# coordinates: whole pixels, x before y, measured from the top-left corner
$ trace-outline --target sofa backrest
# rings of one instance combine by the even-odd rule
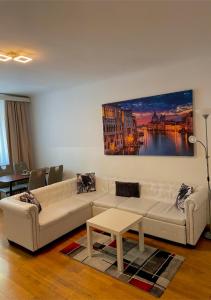
[[[141,197],[146,198],[150,198],[157,199],[161,202],[175,203],[180,188],[183,182],[174,182],[175,183],[169,182],[143,181],[139,184],[141,184]],[[202,186],[190,183],[191,182],[184,182],[186,184],[193,187],[193,192],[197,192],[197,191],[204,186]]]
[[[115,181],[130,182],[139,182],[140,186],[140,198],[147,199],[153,199],[162,202],[174,203],[178,194],[179,189],[182,183],[161,182],[141,180],[129,179],[112,178],[112,179],[103,180],[108,182],[108,192],[113,195],[117,194],[116,193],[116,188]],[[189,184],[194,187],[195,191],[199,188],[197,186],[189,183],[185,184]]]
[[[176,199],[179,189],[182,183],[175,183],[161,182],[141,180],[130,179],[112,178],[106,178],[96,177],[96,190],[100,192],[109,193],[113,195],[117,194],[116,193],[116,186],[115,181],[132,182],[139,182],[140,186],[140,198],[145,199],[152,199],[157,200],[161,202],[166,202],[175,203]],[[55,202],[60,201],[72,195],[77,193],[77,179],[75,178],[70,179],[47,186],[34,190],[32,192],[43,207],[47,206],[51,203]],[[201,186],[192,185],[196,192]]]
[[[153,199],[158,200],[161,202],[166,202],[171,203],[176,201],[176,199],[179,189],[181,185],[180,183],[171,183],[144,181],[142,182],[141,183],[141,197],[143,197],[145,199],[149,198]]]
[[[47,206],[51,203],[60,201],[66,198],[71,196],[71,195],[76,193],[76,179],[75,178],[66,180],[53,184],[40,188],[31,191],[37,199],[41,204],[43,207]]]
[[[107,193],[109,192],[109,180],[105,178],[103,178],[96,176],[96,191]]]

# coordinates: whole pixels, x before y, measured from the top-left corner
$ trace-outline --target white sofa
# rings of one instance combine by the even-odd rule
[[[8,240],[12,241],[32,251],[35,251],[59,237],[85,223],[87,219],[112,207],[137,213],[144,216],[143,223],[144,232],[148,234],[183,244],[195,245],[199,238],[207,223],[207,192],[206,188],[199,186],[194,186],[194,193],[185,201],[185,213],[181,213],[175,206],[175,200],[181,183],[177,184],[154,182],[140,181],[141,198],[130,198],[115,196],[115,181],[121,179],[108,179],[96,178],[96,192],[77,194],[76,178],[57,183],[31,191],[41,204],[42,210],[39,215],[36,205],[21,202],[18,195],[11,196],[0,201],[0,207],[4,210],[5,229]],[[127,179],[122,181],[135,181]]]

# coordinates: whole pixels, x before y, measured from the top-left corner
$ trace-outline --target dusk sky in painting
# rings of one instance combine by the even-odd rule
[[[146,123],[150,122],[153,113],[155,112],[159,115],[160,114],[165,114],[167,119],[175,120],[179,120],[184,112],[192,111],[192,90],[184,91],[166,94],[135,99],[118,102],[110,103],[109,105],[118,107],[122,109],[131,109],[136,118],[138,126]]]

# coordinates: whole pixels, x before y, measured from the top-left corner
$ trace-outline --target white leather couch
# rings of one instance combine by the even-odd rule
[[[102,212],[107,209],[114,207],[120,209],[129,211],[140,214],[144,216],[143,223],[144,232],[148,234],[183,244],[195,245],[199,238],[207,223],[207,192],[206,188],[199,186],[194,186],[194,193],[185,201],[185,213],[181,213],[175,206],[176,197],[181,183],[176,184],[155,182],[140,181],[141,198],[130,198],[115,196],[115,181],[136,181],[134,180],[106,179],[96,178],[96,192],[77,194],[77,190],[76,179],[75,178],[34,190],[32,192],[41,204],[42,210],[39,215],[36,205],[20,202],[19,195],[11,196],[0,201],[0,207],[4,210],[5,227],[6,235],[9,240],[23,246],[31,251],[35,251],[59,237],[79,226],[85,223],[87,219]]]
[[[20,194],[16,195],[0,200],[0,206],[3,210],[4,218],[4,226],[7,239],[20,245],[32,251],[35,251],[61,236],[85,223],[87,219],[91,218],[92,214],[92,211],[90,203],[73,197],[73,190],[75,194],[75,181],[71,180],[67,180],[34,190],[32,192],[40,203],[42,207],[42,211],[38,214],[38,210],[35,205],[19,201]]]

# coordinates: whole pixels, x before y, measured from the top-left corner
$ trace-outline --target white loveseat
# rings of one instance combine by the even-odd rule
[[[194,193],[185,201],[185,213],[181,213],[175,206],[175,201],[179,188],[181,184],[163,183],[158,182],[140,181],[140,198],[130,198],[115,196],[115,181],[135,181],[131,180],[110,179],[96,178],[96,192],[77,194],[77,187],[75,178],[34,190],[32,192],[41,204],[42,210],[39,215],[37,206],[19,201],[19,195],[11,196],[0,201],[0,207],[4,210],[5,229],[8,240],[12,241],[32,251],[35,251],[59,237],[79,226],[85,223],[87,219],[112,207],[137,213],[144,216],[143,223],[144,232],[148,234],[183,244],[195,245],[199,238],[207,223],[207,192],[206,188],[199,186],[194,186]]]

